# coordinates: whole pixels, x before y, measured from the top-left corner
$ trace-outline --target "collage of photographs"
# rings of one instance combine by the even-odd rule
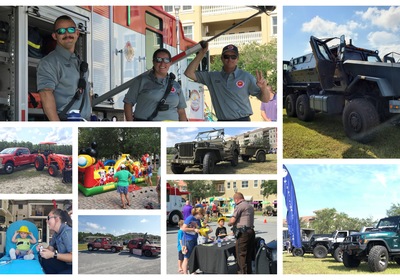
[[[75,279],[93,279],[110,275],[162,275],[168,279],[185,274],[200,275],[215,274],[227,279],[237,274],[249,274],[258,279],[269,277],[276,279],[320,279],[321,275],[329,279],[394,279],[400,272],[400,165],[397,160],[400,156],[400,73],[400,6],[371,5],[351,6],[345,4],[300,6],[279,1],[269,6],[197,5],[99,6],[0,6],[0,200],[0,274],[17,279],[42,279],[45,274],[66,274]]]

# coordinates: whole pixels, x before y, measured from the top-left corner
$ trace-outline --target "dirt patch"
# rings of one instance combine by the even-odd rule
[[[38,171],[32,166],[25,166],[20,168],[15,169],[14,173],[10,174],[4,174],[2,171],[0,174],[0,193],[15,194],[72,194],[72,183],[62,183],[62,176],[54,177],[50,176],[46,168],[42,171]]]

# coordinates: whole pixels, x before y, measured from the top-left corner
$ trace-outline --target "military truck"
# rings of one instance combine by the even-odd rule
[[[351,235],[345,238],[345,239],[340,246],[343,251],[343,263],[346,268],[355,268],[359,266],[362,261],[366,261],[371,272],[377,272],[383,271],[387,268],[389,261],[394,261],[400,265],[400,216],[393,216],[381,219],[378,223],[377,226],[369,231]]]
[[[248,161],[252,158],[255,158],[257,162],[265,162],[266,160],[266,155],[269,151],[269,147],[256,145],[249,144],[247,145],[241,145],[240,148],[240,155],[243,161]]]
[[[195,138],[195,141],[187,142],[183,142],[175,144],[175,149],[178,151],[173,160],[171,160],[171,169],[174,174],[181,174],[185,172],[186,167],[197,167],[203,170],[203,174],[210,174],[214,173],[217,163],[223,161],[230,161],[232,166],[237,166],[239,155],[239,146],[236,140],[230,140],[226,141],[224,138],[224,129],[214,129],[207,131],[199,132]]]
[[[400,64],[395,62],[390,55],[385,57],[383,62],[376,51],[360,48],[353,45],[351,39],[348,45],[343,34],[340,38],[339,45],[328,47],[328,42],[338,38],[319,39],[313,36],[309,37],[312,53],[283,62],[283,72],[284,104],[288,117],[296,117],[304,122],[313,120],[317,112],[325,113],[331,115],[341,115],[345,133],[351,139],[364,143],[372,141],[377,127],[382,122],[400,113]]]

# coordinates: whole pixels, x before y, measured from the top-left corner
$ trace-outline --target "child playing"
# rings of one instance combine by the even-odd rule
[[[114,178],[118,178],[117,187],[117,191],[120,195],[122,206],[121,204],[121,208],[126,209],[124,198],[125,197],[127,206],[130,206],[130,202],[128,197],[128,193],[129,181],[133,176],[127,169],[126,171],[126,166],[123,164],[121,164],[121,167],[119,171],[114,174]]]
[[[147,168],[147,184],[148,186],[152,186],[153,185],[152,183],[153,167],[151,163],[150,163]]]
[[[219,217],[217,223],[218,221],[218,226],[215,232],[216,236],[216,239],[220,238],[221,239],[222,239],[227,236],[227,231],[225,225],[224,227],[225,218],[223,217]]]
[[[178,271],[179,273],[183,273],[182,263],[183,263],[184,258],[184,254],[188,253],[187,252],[187,251],[184,240],[183,241],[184,235],[184,231],[183,233],[182,227],[184,223],[184,220],[180,220],[178,223],[179,228],[177,237],[178,239],[178,247],[177,245],[178,251]]]
[[[34,256],[31,249],[31,244],[35,244],[37,241],[35,237],[33,235],[29,230],[27,226],[21,226],[19,230],[15,232],[12,238],[12,242],[17,244],[16,245],[16,249],[13,248],[9,250],[10,257],[13,261],[14,260],[18,257],[22,257],[26,260],[31,260],[35,257]],[[20,238],[16,238],[19,234]]]

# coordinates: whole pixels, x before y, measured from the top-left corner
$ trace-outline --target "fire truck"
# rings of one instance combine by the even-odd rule
[[[191,200],[190,193],[190,192],[181,190],[175,186],[171,186],[168,182],[167,185],[167,221],[171,226],[175,226],[178,224],[179,220],[183,219],[182,209],[185,204],[186,200]]]
[[[55,19],[62,15],[68,15],[74,20],[80,33],[76,46],[76,50],[81,59],[87,62],[89,66],[89,82],[91,86],[93,113],[101,120],[114,119],[123,120],[123,99],[128,89],[117,93],[107,94],[152,67],[152,55],[155,50],[162,47],[168,49],[174,57],[183,53],[197,44],[184,36],[183,29],[178,19],[164,11],[161,6],[0,6],[0,121],[19,121],[44,120],[44,115],[39,102],[37,102],[36,71],[40,59],[55,48],[55,42],[51,36]],[[204,93],[203,86],[188,79],[182,74],[191,58],[188,54],[177,61],[170,68],[182,86],[182,91],[187,102],[187,113],[189,120],[198,121],[204,119]],[[201,65],[208,67],[208,61]]]

